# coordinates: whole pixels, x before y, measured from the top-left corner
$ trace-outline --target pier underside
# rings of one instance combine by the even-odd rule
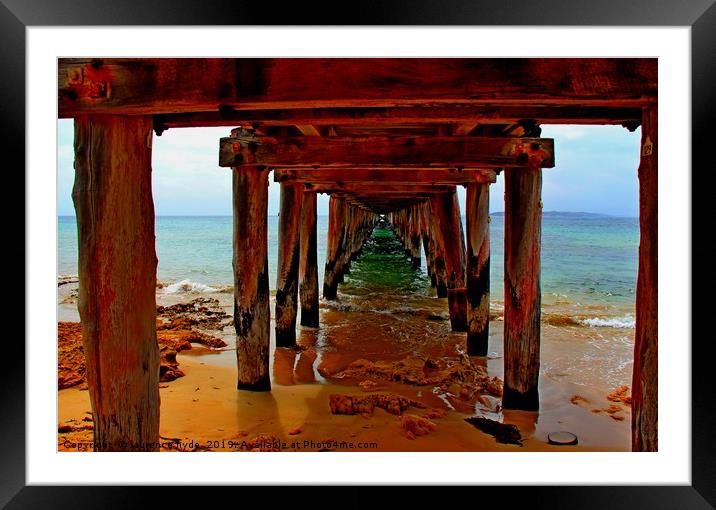
[[[330,211],[322,293],[326,300],[336,300],[338,288],[379,220],[388,221],[415,267],[421,266],[423,254],[437,297],[446,297],[451,330],[465,335],[468,355],[486,356],[489,336],[489,186],[500,176],[505,179],[504,314],[504,409],[539,409],[541,200],[542,171],[555,166],[554,141],[540,137],[542,124],[615,124],[643,131],[639,168],[641,242],[639,252],[631,446],[638,451],[657,451],[657,59],[59,59],[59,118],[75,118],[76,181],[73,196],[78,213],[80,304],[88,372],[96,441],[141,451],[158,442],[157,341],[153,326],[156,314],[153,209],[150,173],[152,133],[183,127],[225,126],[234,128],[219,144],[218,162],[233,174],[234,238],[234,323],[236,330],[237,388],[270,391],[269,356],[271,334],[267,244],[267,189],[270,171],[281,187],[278,266],[276,286],[275,345],[296,346],[299,302],[303,327],[320,327],[316,232],[316,193],[330,194]],[[457,201],[456,186],[467,188],[465,209]]]

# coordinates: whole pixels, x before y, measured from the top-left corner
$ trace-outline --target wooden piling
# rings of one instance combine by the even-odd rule
[[[467,331],[467,318],[465,313],[466,305],[463,301],[467,298],[464,291],[456,292],[449,289],[465,289],[465,245],[457,193],[447,193],[434,196],[431,200],[438,228],[436,238],[441,250],[436,250],[436,271],[440,269],[437,265],[438,251],[444,256],[445,274],[447,278],[447,289],[448,305],[450,312],[451,327],[453,331]]]
[[[467,185],[466,202],[466,218],[467,240],[466,275],[468,332],[467,337],[467,351],[468,355],[487,356],[489,332],[490,267],[489,226],[489,184],[480,184]]]
[[[505,223],[504,272],[504,378],[503,407],[512,409],[535,410],[539,408],[538,383],[540,360],[540,307],[541,303],[540,282],[541,220],[541,187],[542,177],[540,168],[530,167],[505,171]]]
[[[270,326],[267,237],[268,172],[260,167],[247,166],[233,168],[233,193],[234,253],[233,257],[234,279],[234,323],[237,335],[236,346],[238,369],[237,389],[260,391],[270,391],[269,358]]]
[[[305,191],[303,195],[301,216],[299,280],[301,311],[301,325],[308,327],[319,327],[319,302],[317,256],[317,196],[315,192]]]
[[[275,306],[275,335],[277,347],[285,347],[296,346],[296,325],[298,298],[298,282],[300,251],[300,233],[303,186],[283,181],[280,185],[280,203],[277,274]]]
[[[156,257],[151,172],[152,116],[81,115],[75,119],[75,180],[72,195],[77,217],[79,260],[79,308],[86,363],[86,373],[94,426],[94,451],[157,451],[159,438],[159,353],[156,335]]]
[[[343,244],[344,220],[345,207],[342,199],[331,196],[329,203],[329,221],[327,237],[327,243],[323,290],[323,296],[327,299],[336,299],[337,293],[337,288],[340,278],[339,269],[341,250]]]
[[[421,267],[421,250],[420,246],[421,242],[421,235],[419,213],[417,206],[413,206],[409,210],[408,243],[410,252],[412,267],[417,269]]]
[[[632,389],[632,451],[658,451],[658,271],[658,171],[657,162],[658,110],[655,106],[643,109],[642,125],[641,156],[638,172],[639,182],[639,209],[640,231],[639,258],[636,298],[636,314],[634,359]]]

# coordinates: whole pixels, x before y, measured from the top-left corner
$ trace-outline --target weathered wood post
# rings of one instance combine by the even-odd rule
[[[421,231],[423,247],[425,253],[426,261],[427,273],[431,280],[431,286],[436,288],[436,279],[434,267],[434,252],[435,248],[431,233],[429,218],[429,203],[425,202],[419,206]]]
[[[465,245],[457,194],[453,192],[436,195],[431,199],[438,226],[436,240],[441,249],[436,251],[436,266],[437,264],[437,251],[444,253],[444,265],[447,278],[447,293],[451,327],[453,331],[467,331],[465,272]]]
[[[642,120],[641,158],[638,171],[639,183],[639,208],[640,230],[639,259],[636,300],[636,314],[634,360],[632,388],[632,451],[658,451],[658,445],[658,246],[658,143],[658,108],[654,106],[643,109]]]
[[[317,256],[317,196],[315,192],[304,190],[301,211],[300,255],[299,274],[300,283],[301,325],[308,327],[319,327],[319,302]]]
[[[344,208],[343,199],[331,196],[329,202],[329,223],[328,227],[326,257],[323,288],[323,296],[327,299],[336,299],[339,280],[338,267],[341,253],[340,250],[343,244],[344,220],[345,206]]]
[[[277,347],[288,347],[296,345],[296,325],[298,298],[298,285],[300,250],[300,229],[303,186],[288,182],[280,182],[280,204],[277,275],[275,307],[275,335]]]
[[[269,355],[270,325],[267,238],[268,172],[264,167],[255,165],[255,144],[252,140],[253,133],[240,129],[232,130],[232,137],[238,137],[232,146],[237,158],[242,164],[232,167],[233,179],[233,231],[234,307],[234,323],[237,335],[236,347],[238,370],[237,389],[260,391],[270,391]]]
[[[429,201],[430,236],[432,241],[433,265],[433,272],[436,282],[436,292],[438,298],[445,298],[449,295],[447,291],[448,285],[448,278],[446,266],[446,260],[445,249],[443,237],[438,219],[438,210],[440,206],[439,202],[436,197],[431,197]]]
[[[468,355],[487,356],[489,329],[490,267],[489,224],[489,183],[476,183],[467,185],[466,204],[467,252],[466,269],[467,304],[468,329],[467,340],[467,351]]]
[[[420,223],[419,218],[419,210],[417,206],[412,206],[409,210],[409,230],[408,228],[409,236],[409,242],[411,261],[413,268],[420,268],[421,264],[421,251],[420,247],[421,239]]]
[[[72,195],[77,217],[79,257],[79,308],[86,363],[86,373],[94,426],[94,451],[157,451],[159,439],[159,352],[156,335],[156,256],[151,171],[152,117],[146,116],[91,115],[75,118],[75,180]]]
[[[504,282],[504,380],[503,407],[512,409],[535,410],[539,408],[538,382],[540,362],[540,308],[541,302],[540,279],[541,227],[541,195],[542,169],[536,166],[505,171]]]

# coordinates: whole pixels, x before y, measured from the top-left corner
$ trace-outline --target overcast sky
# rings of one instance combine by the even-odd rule
[[[634,217],[638,216],[638,187],[637,172],[640,137],[639,129],[632,134],[620,126],[543,126],[542,137],[555,139],[556,167],[543,170],[543,202],[545,211],[589,212]],[[160,138],[154,135],[153,150],[153,191],[156,215],[231,215],[231,169],[217,167],[219,138],[228,135],[230,128],[183,128],[167,130]],[[73,163],[73,120],[59,120],[58,215],[74,215],[71,193],[74,176]],[[503,211],[503,177],[499,176],[496,184],[491,186],[490,212]],[[269,196],[269,214],[278,214],[279,186],[270,179]],[[318,214],[328,214],[327,195],[319,195]],[[464,188],[458,187],[460,203],[464,207]]]

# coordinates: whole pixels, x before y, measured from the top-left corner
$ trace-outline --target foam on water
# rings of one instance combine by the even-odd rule
[[[219,289],[200,283],[192,281],[188,279],[185,279],[168,285],[162,289],[162,292],[166,294],[187,293],[212,293],[219,292]]]
[[[635,329],[635,319],[628,315],[626,316],[622,317],[604,318],[598,317],[576,320],[581,324],[592,327],[605,327],[618,328]]]

